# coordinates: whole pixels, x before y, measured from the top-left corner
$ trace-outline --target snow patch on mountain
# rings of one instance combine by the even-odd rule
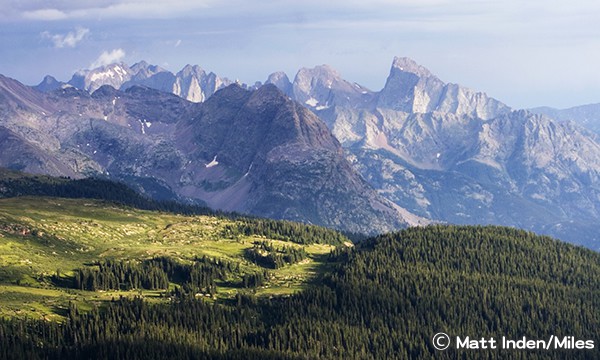
[[[316,99],[312,97],[305,101],[305,105],[306,104],[312,107],[316,107],[319,103],[320,102]]]
[[[210,168],[218,165],[220,163],[217,160],[217,155],[215,155],[213,159],[210,163],[206,164],[205,165],[206,168]]]

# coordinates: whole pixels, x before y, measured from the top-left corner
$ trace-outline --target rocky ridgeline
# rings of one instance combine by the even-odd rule
[[[546,109],[550,117],[513,109],[486,94],[440,80],[432,72],[408,58],[395,58],[384,88],[377,92],[346,80],[328,65],[300,69],[292,81],[283,71],[271,74],[266,81],[319,117],[343,147],[344,155],[353,169],[385,198],[414,223],[421,221],[419,217],[444,222],[517,226],[599,249],[600,195],[599,191],[600,151],[596,135],[571,123],[551,119],[570,120],[564,112]],[[21,113],[33,126],[1,123],[1,132],[27,158],[29,169],[51,173],[70,172],[78,175],[102,172],[126,174],[143,179],[156,194],[173,187],[180,196],[198,198],[212,205],[272,215],[283,212],[287,218],[302,219],[295,211],[274,207],[252,198],[255,185],[248,185],[248,179],[264,178],[260,190],[291,204],[296,202],[304,188],[297,183],[303,181],[315,188],[332,191],[333,187],[299,177],[275,184],[273,174],[284,179],[295,169],[322,181],[336,173],[332,148],[321,149],[306,139],[292,137],[298,127],[275,131],[270,127],[277,111],[283,111],[292,123],[304,123],[308,117],[303,110],[290,110],[283,96],[267,96],[257,108],[255,97],[248,105],[240,99],[250,99],[250,93],[227,91],[228,96],[211,103],[212,95],[231,81],[190,66],[175,74],[143,62],[132,66],[117,64],[76,74],[69,84],[84,90],[70,89],[48,77],[37,88],[49,92],[50,100],[36,92],[15,98],[32,100],[26,104],[39,113],[57,111],[53,104],[60,104],[63,114],[56,120],[35,121]],[[303,218],[310,222],[330,211],[317,208],[328,202],[315,196],[301,213],[318,214]],[[587,123],[593,123],[593,109],[573,109],[569,114],[586,114]],[[298,129],[315,134],[324,131],[322,127],[309,127],[305,124]],[[269,140],[274,136],[291,142],[287,148]],[[107,84],[126,90],[114,94],[101,86]],[[351,177],[346,186],[360,192],[357,180]],[[78,102],[57,101],[56,96],[78,98]],[[174,94],[202,105],[186,102],[165,93]],[[96,148],[118,146],[112,153]],[[232,150],[226,153],[217,145],[227,144]],[[269,151],[258,150],[264,143],[272,145]],[[163,92],[149,96],[150,87]],[[340,219],[329,222],[337,226],[346,220]],[[77,131],[60,130],[76,125]],[[255,121],[255,128],[242,121]],[[270,92],[262,90],[256,93],[265,96]],[[271,108],[265,104],[280,101]],[[240,144],[222,140],[232,138]],[[61,161],[50,156],[58,153]],[[200,141],[191,141],[194,133]]]

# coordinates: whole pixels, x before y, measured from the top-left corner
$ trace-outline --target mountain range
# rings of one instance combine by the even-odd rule
[[[281,81],[276,84],[284,89],[291,89],[291,97],[304,104],[323,119],[346,150],[348,159],[382,195],[419,216],[445,222],[464,224],[499,224],[528,229],[597,248],[599,205],[598,178],[600,167],[600,148],[596,134],[572,122],[565,122],[524,110],[515,110],[483,93],[454,84],[445,83],[425,68],[408,58],[395,58],[384,88],[376,92],[345,80],[328,66],[300,70],[291,85]]]
[[[46,76],[42,82],[35,87],[38,91],[49,92],[68,85],[92,93],[104,85],[109,85],[116,89],[124,90],[135,85],[147,87],[177,95],[192,102],[203,102],[218,90],[234,82],[226,78],[221,78],[212,72],[208,73],[198,66],[187,65],[180,71],[174,74],[161,67],[148,64],[145,60],[130,66],[124,63],[115,63],[91,70],[78,71],[67,83],[61,82],[50,76]]]
[[[316,115],[291,100],[272,85],[264,86],[255,91],[246,90],[235,84],[224,87],[203,103],[193,103],[172,94],[145,87],[134,85],[122,91],[105,84],[92,93],[70,86],[43,93],[4,77],[0,81],[0,91],[3,95],[0,134],[10,141],[1,141],[2,166],[28,172],[74,177],[89,176],[104,176],[124,181],[144,193],[158,199],[177,199],[209,205],[214,208],[325,225],[355,232],[392,230],[420,220],[376,193],[349,164],[339,143]]]
[[[283,71],[270,74],[264,85],[241,86],[191,65],[174,74],[143,62],[133,65],[115,64],[75,74],[67,84],[48,77],[34,89],[2,77],[0,91],[2,151],[1,165],[27,171],[78,177],[99,174],[124,180],[153,197],[195,199],[218,208],[315,223],[353,231],[374,232],[433,221],[466,224],[497,224],[523,228],[599,249],[600,211],[600,146],[596,134],[574,123],[556,120],[537,111],[516,110],[481,92],[445,82],[409,58],[395,58],[383,90],[375,91],[346,80],[329,65],[300,69],[292,81]]]

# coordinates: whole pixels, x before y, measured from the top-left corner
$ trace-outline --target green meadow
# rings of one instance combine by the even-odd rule
[[[234,263],[239,271],[233,277],[256,273],[269,273],[265,284],[251,289],[235,287],[235,278],[217,282],[217,293],[205,299],[209,301],[225,301],[233,298],[240,292],[251,292],[259,296],[285,296],[301,290],[313,279],[328,268],[327,257],[334,246],[326,244],[301,245],[278,235],[276,240],[266,236],[248,235],[233,231],[241,220],[215,216],[187,216],[161,212],[140,210],[97,200],[35,197],[0,198],[0,317],[28,317],[60,320],[71,302],[77,303],[79,309],[88,309],[121,296],[141,296],[150,301],[168,301],[173,284],[166,290],[86,291],[60,286],[72,278],[75,270],[106,259],[127,261],[132,260],[141,261],[158,257],[168,257],[184,264],[205,256],[211,259]],[[297,263],[274,269],[266,269],[250,261],[244,254],[257,241],[267,242],[275,247],[302,247],[309,256]]]

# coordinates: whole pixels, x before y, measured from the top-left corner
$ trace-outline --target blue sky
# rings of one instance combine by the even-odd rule
[[[343,1],[233,0],[166,1],[156,0],[0,0],[0,73],[28,84],[37,84],[46,73],[65,81],[77,70],[115,61],[123,61],[130,64],[142,60],[177,71],[186,64],[195,64],[223,76],[249,83],[265,80],[269,73],[283,69],[292,79],[299,68],[325,64],[333,66],[347,79],[377,90],[383,86],[394,56],[411,57],[447,82],[458,83],[486,93],[516,108],[546,105],[564,107],[600,102],[600,5],[597,0],[546,1],[488,0],[404,0]]]

